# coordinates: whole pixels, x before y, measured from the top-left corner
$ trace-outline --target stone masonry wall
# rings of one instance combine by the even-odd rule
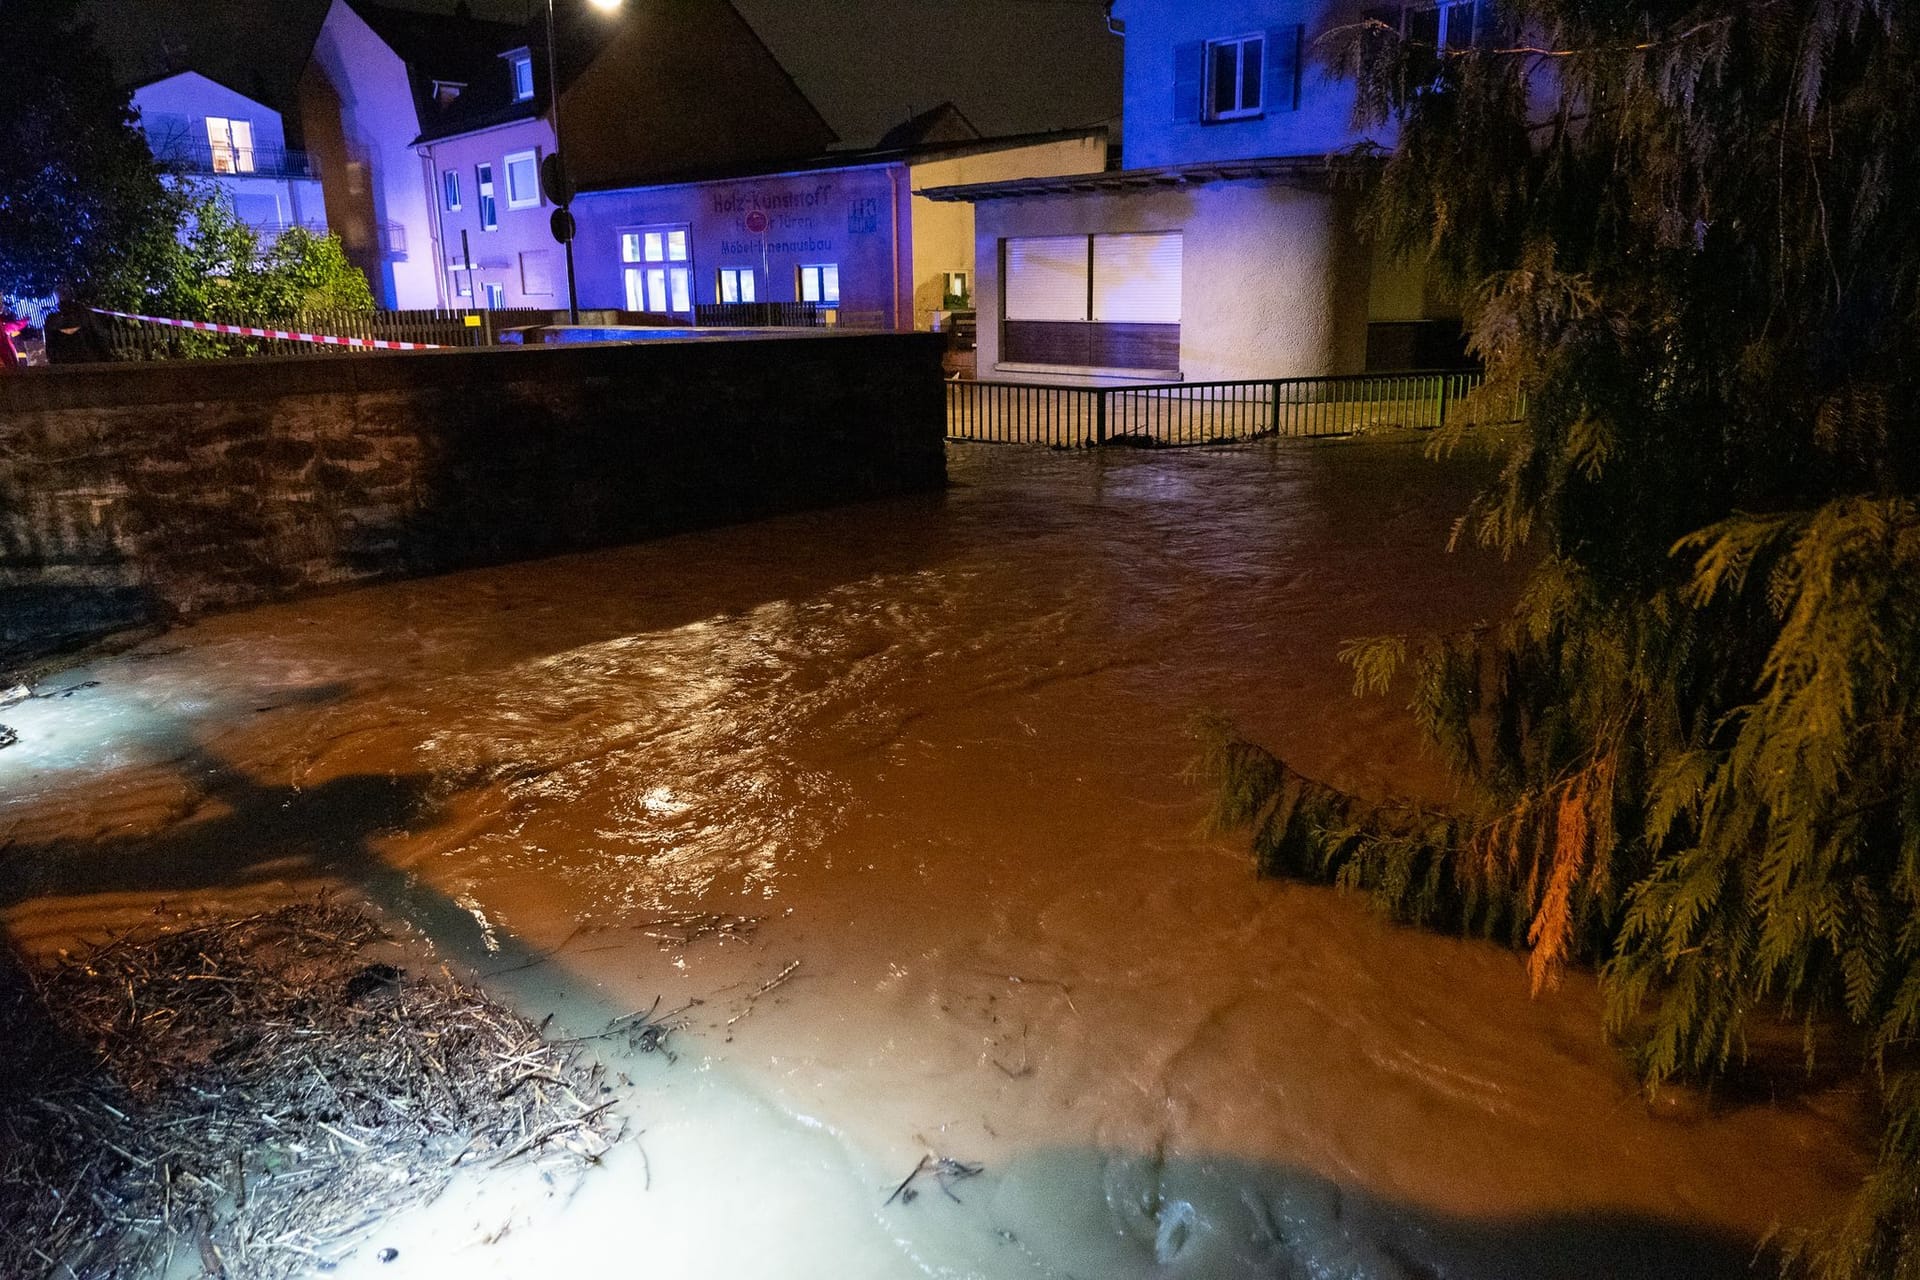
[[[113,629],[346,584],[561,553],[810,507],[935,488],[945,483],[941,339],[930,335],[870,334],[594,346],[505,348],[398,355],[209,361],[44,370],[0,380],[0,667]]]

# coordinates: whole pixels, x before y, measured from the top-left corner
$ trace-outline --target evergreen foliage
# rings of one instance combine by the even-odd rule
[[[1886,1115],[1878,1165],[1846,1219],[1794,1252],[1795,1265],[1821,1277],[1920,1277],[1920,565],[1920,53],[1912,8],[1892,0],[1512,0],[1471,45],[1440,51],[1372,19],[1333,34],[1337,65],[1358,84],[1361,115],[1398,133],[1372,178],[1371,231],[1461,288],[1490,396],[1525,395],[1525,421],[1499,440],[1502,476],[1463,516],[1455,537],[1539,559],[1515,613],[1498,626],[1442,639],[1364,641],[1347,650],[1361,688],[1381,689],[1407,664],[1420,726],[1470,797],[1457,813],[1364,804],[1305,779],[1216,723],[1202,767],[1221,785],[1220,819],[1251,830],[1263,868],[1362,888],[1398,917],[1528,944],[1537,988],[1576,958],[1600,965],[1611,1023],[1653,1082],[1737,1069],[1762,1021],[1794,1020],[1809,1059],[1858,1050]],[[1467,443],[1454,429],[1435,448]]]

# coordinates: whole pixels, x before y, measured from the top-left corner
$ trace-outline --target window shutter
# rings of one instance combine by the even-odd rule
[[[1194,42],[1176,46],[1174,50],[1174,120],[1178,123],[1195,123],[1202,119],[1205,48],[1204,42]]]
[[[1295,24],[1268,31],[1265,36],[1266,54],[1266,83],[1264,87],[1264,108],[1269,112],[1295,111],[1299,106],[1303,36],[1303,25]]]

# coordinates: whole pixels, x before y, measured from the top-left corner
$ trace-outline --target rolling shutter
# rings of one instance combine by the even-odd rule
[[[1202,117],[1205,50],[1204,42],[1193,42],[1176,46],[1174,51],[1173,92],[1173,115],[1176,123],[1197,123]]]
[[[1112,324],[1179,324],[1181,317],[1183,238],[1180,232],[1163,233],[1098,235],[1093,238],[1093,321]]]
[[[1083,322],[1088,319],[1088,243],[1085,235],[1009,239],[1005,241],[1005,319],[1012,321],[1056,321]]]
[[[1263,108],[1269,112],[1288,112],[1297,110],[1300,96],[1303,35],[1303,25],[1296,24],[1269,30],[1265,37],[1266,66]]]

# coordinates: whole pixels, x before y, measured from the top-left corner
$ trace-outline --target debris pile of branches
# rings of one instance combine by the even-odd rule
[[[552,1044],[532,1024],[444,972],[417,977],[367,954],[383,935],[358,911],[324,901],[171,929],[130,933],[45,967],[0,963],[0,1154],[0,1275],[103,1276],[148,1275],[196,1255],[205,1275],[278,1278],[337,1262],[393,1213],[436,1197],[463,1165],[535,1159],[581,1171],[614,1142],[611,1090],[577,1048]]]

